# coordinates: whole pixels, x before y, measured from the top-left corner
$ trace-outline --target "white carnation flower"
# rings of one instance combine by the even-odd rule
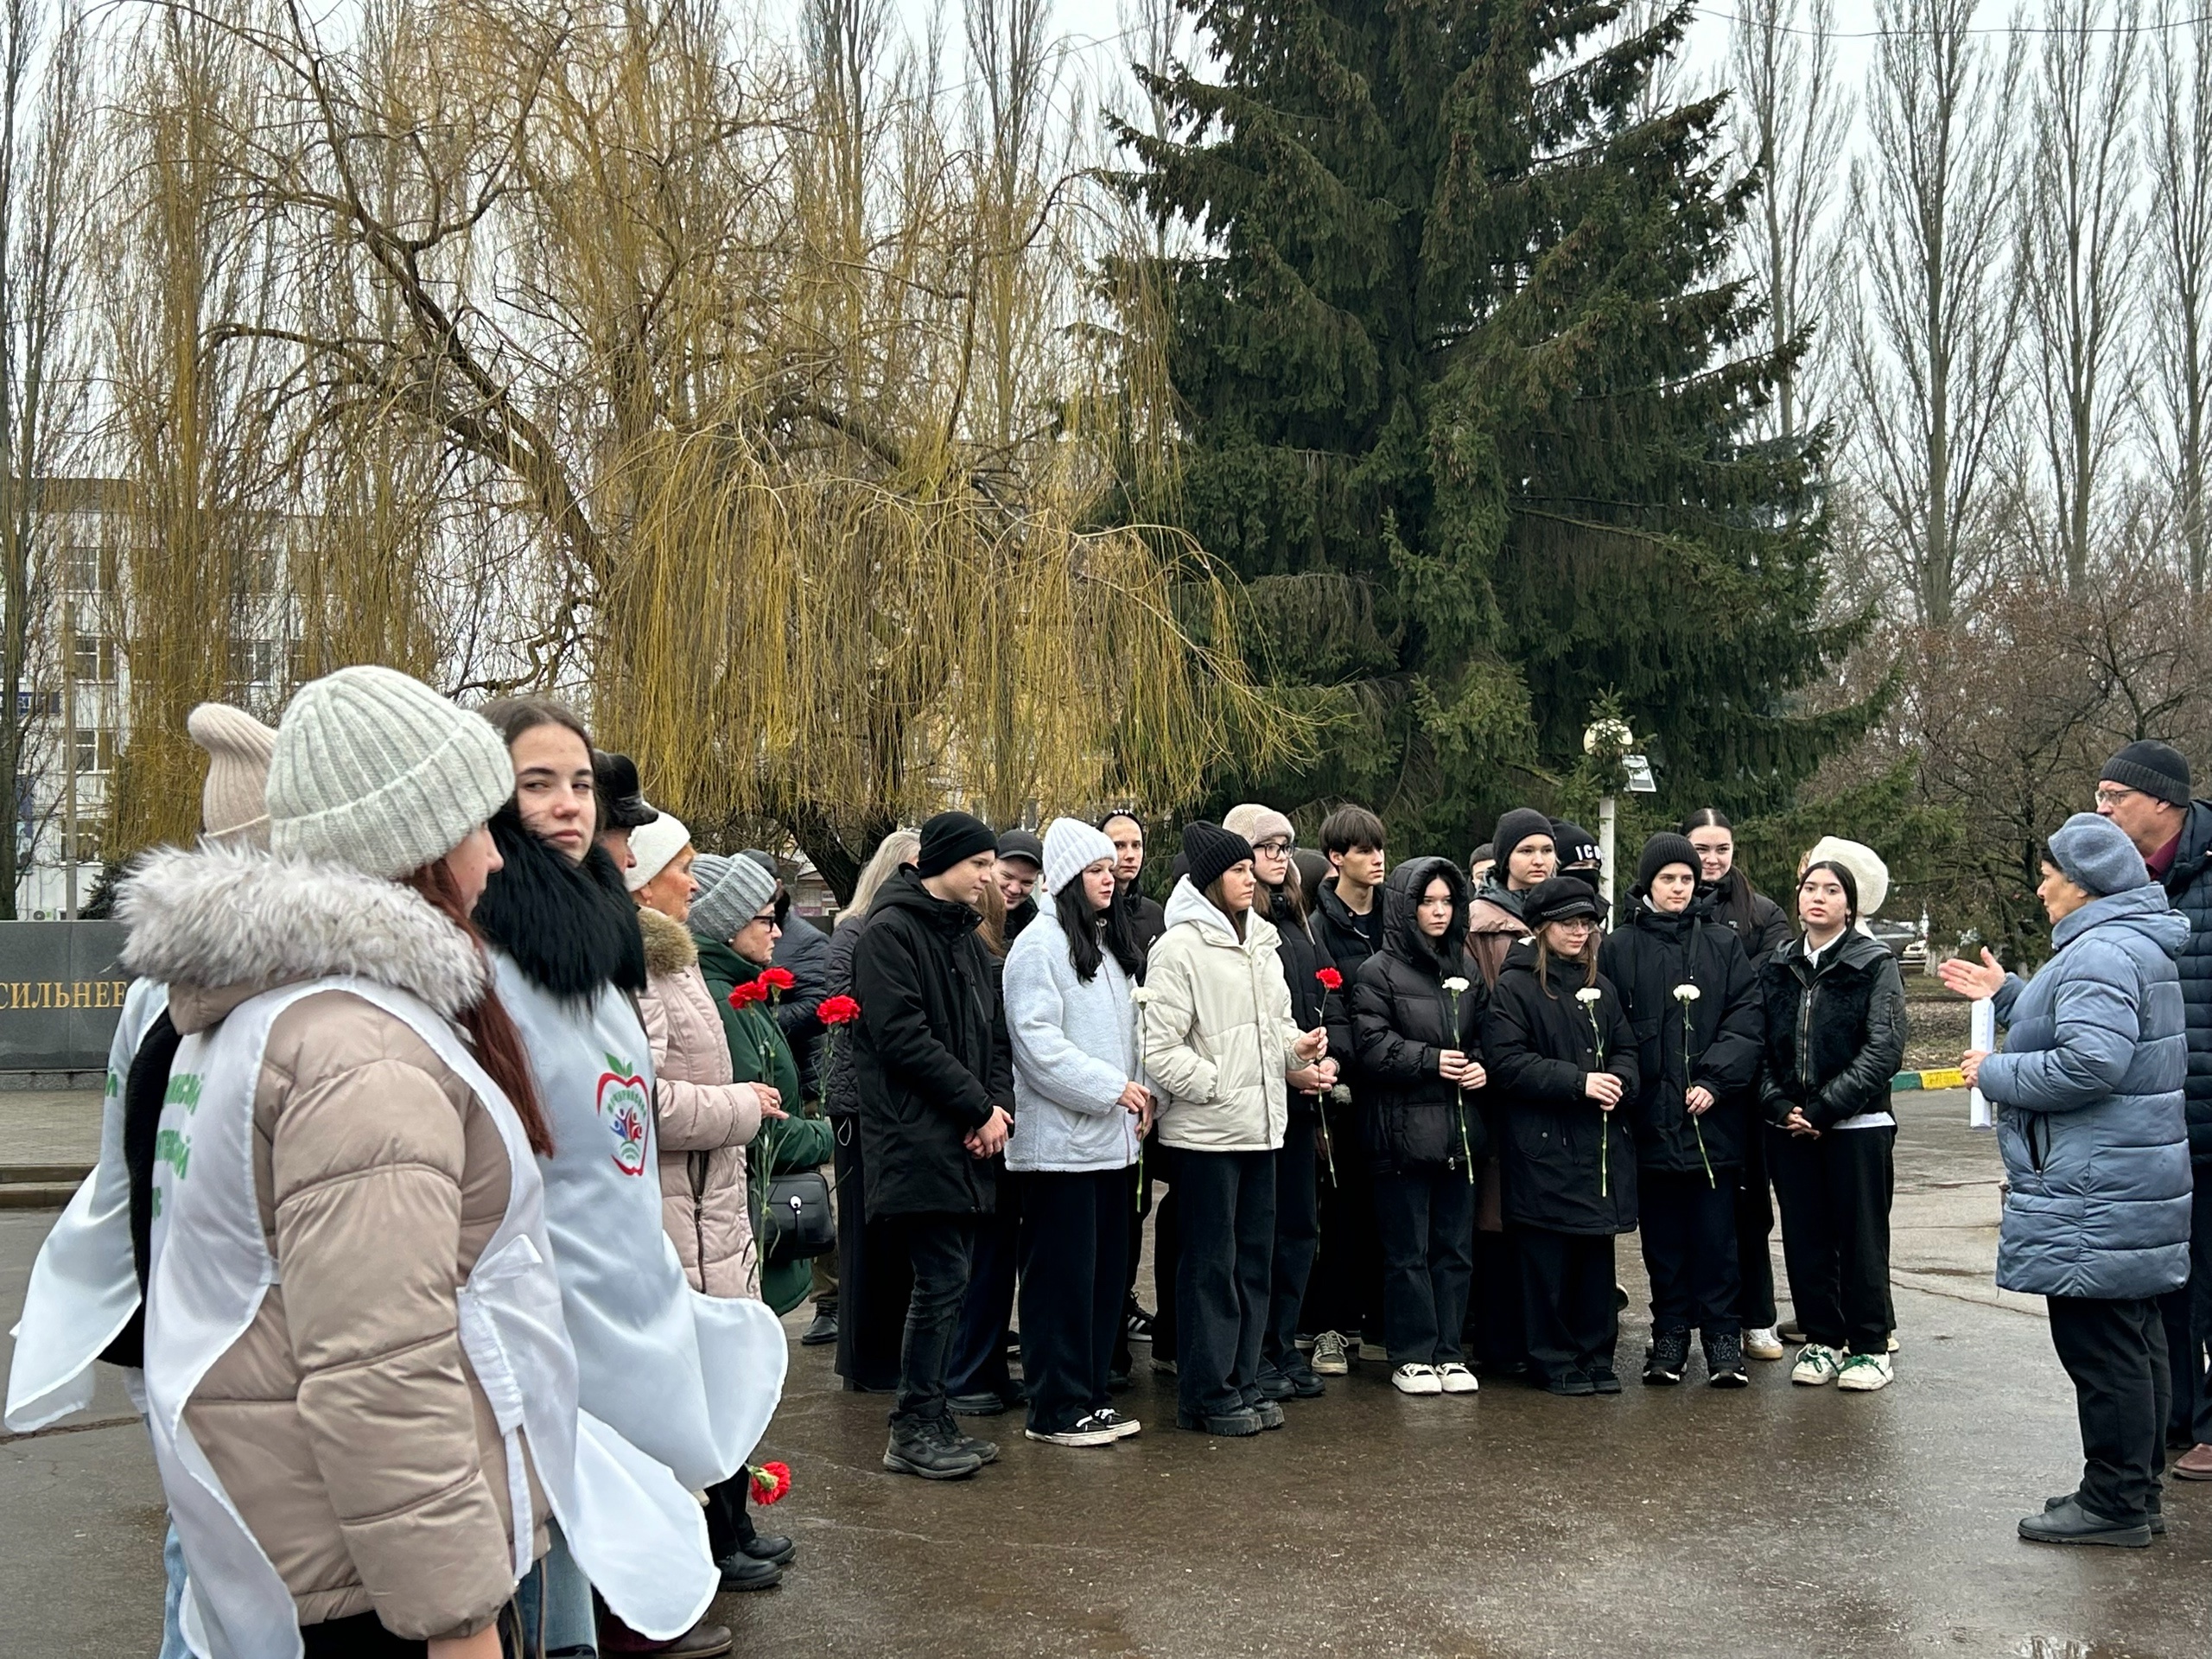
[[[1676,1001],[1686,1003],[1694,1002],[1700,998],[1701,992],[1699,987],[1693,983],[1682,983],[1673,988],[1672,995]]]
[[[1586,1006],[1595,1004],[1601,999],[1602,994],[1601,990],[1595,987],[1586,987],[1575,992],[1576,1000]]]
[[[1443,979],[1442,987],[1448,992],[1457,995],[1465,993],[1469,989],[1470,982],[1465,977],[1453,976]]]

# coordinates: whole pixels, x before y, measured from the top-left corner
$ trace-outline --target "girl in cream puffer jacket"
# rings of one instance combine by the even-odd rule
[[[653,910],[639,911],[650,979],[639,1001],[653,1060],[664,1221],[691,1283],[708,1296],[760,1297],[757,1247],[750,1214],[746,1151],[761,1124],[759,1091],[753,1084],[736,1082],[721,1021],[699,966],[697,949],[684,925]]]

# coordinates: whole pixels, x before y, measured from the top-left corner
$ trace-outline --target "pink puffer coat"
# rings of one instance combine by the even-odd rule
[[[745,1148],[760,1127],[760,1108],[753,1085],[735,1084],[723,1027],[697,963],[696,949],[684,926],[652,910],[639,911],[650,978],[639,1003],[653,1060],[664,1224],[693,1286],[709,1296],[760,1298],[759,1264],[749,1208]]]

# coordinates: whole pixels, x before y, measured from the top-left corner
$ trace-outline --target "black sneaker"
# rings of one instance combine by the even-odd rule
[[[960,1451],[976,1456],[982,1465],[995,1463],[1000,1456],[1000,1448],[995,1442],[968,1435],[962,1432],[951,1416],[948,1415],[938,1421],[937,1429],[940,1436]]]
[[[1594,1392],[1600,1395],[1617,1395],[1622,1392],[1622,1383],[1610,1363],[1590,1367],[1587,1375]]]
[[[1707,1368],[1709,1386],[1724,1389],[1742,1389],[1749,1386],[1749,1378],[1745,1371],[1742,1341],[1739,1333],[1701,1333],[1701,1342]]]
[[[948,1396],[947,1403],[952,1412],[961,1416],[972,1415],[984,1416],[1000,1414],[1008,1410],[1008,1403],[1006,1398],[997,1391],[978,1391]]]
[[[984,1459],[976,1452],[964,1449],[955,1438],[939,1433],[939,1425],[907,1422],[894,1426],[883,1458],[884,1467],[891,1472],[907,1474],[931,1480],[950,1480],[970,1477],[982,1466]]]
[[[1580,1397],[1594,1395],[1597,1391],[1591,1376],[1580,1370],[1570,1370],[1554,1376],[1539,1379],[1533,1370],[1529,1375],[1545,1391],[1561,1396]]]
[[[1671,1386],[1680,1383],[1688,1361],[1689,1336],[1687,1328],[1655,1332],[1641,1374],[1643,1383],[1653,1386]]]
[[[1318,1398],[1325,1394],[1325,1384],[1321,1377],[1314,1372],[1306,1355],[1301,1352],[1294,1351],[1285,1354],[1277,1363],[1277,1370],[1290,1382],[1294,1397],[1304,1399]]]
[[[2147,1521],[2131,1523],[2108,1517],[2082,1507],[2078,1496],[2069,1496],[2059,1506],[2022,1519],[2018,1524],[2018,1534],[2025,1541],[2047,1543],[2146,1548],[2154,1535]]]
[[[817,1315],[799,1339],[803,1347],[823,1345],[836,1342],[839,1334],[838,1316],[835,1306],[817,1306]]]
[[[755,1559],[741,1550],[717,1563],[720,1573],[720,1588],[724,1592],[745,1592],[773,1588],[780,1583],[784,1575],[783,1567],[772,1561]]]
[[[1275,1365],[1264,1365],[1257,1376],[1256,1386],[1263,1399],[1271,1402],[1277,1402],[1293,1397],[1296,1390],[1291,1380]]]
[[[1127,1338],[1130,1341],[1149,1343],[1153,1341],[1154,1316],[1131,1300],[1128,1305],[1125,1318],[1125,1328]]]
[[[2167,1530],[2166,1520],[2163,1514],[2158,1494],[2154,1491],[2152,1496],[2153,1506],[2149,1512],[2147,1523],[2152,1535],[2164,1535]],[[2077,1501],[2078,1491],[2048,1497],[2044,1506],[2046,1512],[2054,1511],[2064,1505]]]
[[[1240,1408],[1226,1413],[1198,1414],[1186,1412],[1178,1408],[1177,1426],[1181,1429],[1225,1437],[1255,1436],[1262,1431],[1262,1425],[1258,1413]]]

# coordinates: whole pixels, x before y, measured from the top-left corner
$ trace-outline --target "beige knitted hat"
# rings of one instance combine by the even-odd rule
[[[270,838],[266,792],[276,732],[236,707],[211,702],[196,706],[188,716],[188,735],[210,756],[203,789],[201,819],[204,839],[213,845],[267,849]]]
[[[446,855],[488,819],[514,791],[513,769],[505,743],[491,724],[401,672],[378,665],[340,670],[301,689],[285,711],[276,738],[267,791],[272,849],[277,855],[332,861],[379,877],[397,878]]]

